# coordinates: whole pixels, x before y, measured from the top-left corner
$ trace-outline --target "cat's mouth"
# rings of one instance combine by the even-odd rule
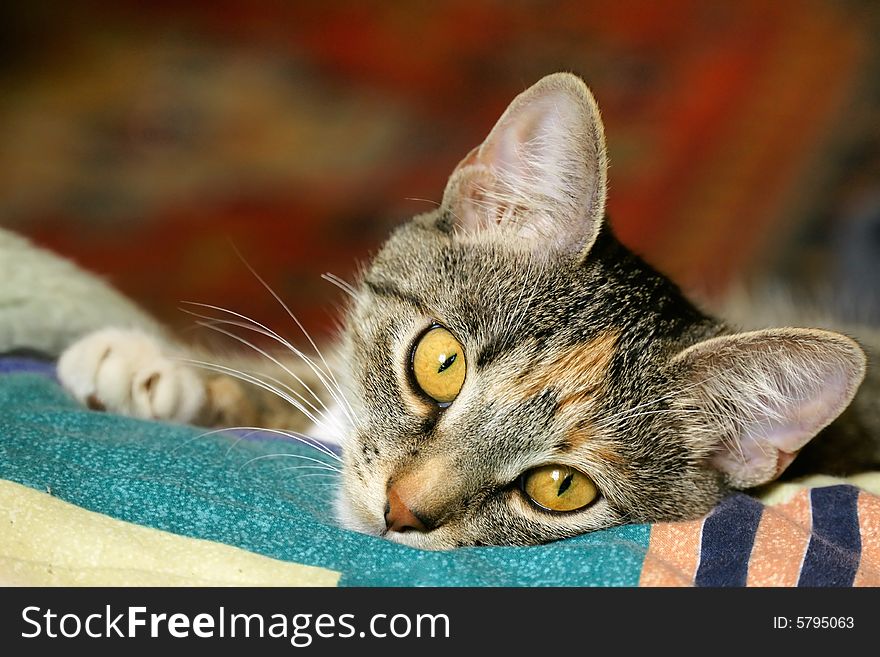
[[[454,538],[452,528],[446,524],[428,530],[402,525],[397,530],[389,526],[386,520],[386,508],[373,510],[360,503],[352,503],[354,498],[342,492],[335,499],[335,514],[338,522],[346,529],[374,536],[409,547],[428,550],[446,550],[461,546],[462,542]]]

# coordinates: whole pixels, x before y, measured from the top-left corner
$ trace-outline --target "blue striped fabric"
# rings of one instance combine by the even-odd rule
[[[861,532],[858,513],[858,489],[847,484],[810,489],[811,526],[809,542],[804,552],[791,556],[802,560],[797,586],[808,587],[852,587],[859,566],[861,555]],[[704,521],[700,535],[699,558],[693,584],[703,587],[733,587],[746,586],[752,552],[765,507],[759,500],[738,492],[726,498]]]
[[[812,489],[810,494],[812,513],[812,534],[802,565],[798,586],[851,587],[860,562],[861,544],[857,506],[858,490],[850,486],[839,485]]]
[[[700,553],[700,561],[695,578],[695,585],[706,587],[745,586],[750,555],[764,506],[757,499],[740,494],[730,496],[721,502],[717,508],[707,517],[703,525]]]

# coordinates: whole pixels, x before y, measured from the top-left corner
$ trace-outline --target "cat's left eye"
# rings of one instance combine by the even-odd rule
[[[557,512],[575,511],[583,508],[590,504],[598,496],[598,490],[591,479],[576,469],[563,465],[546,465],[527,471],[522,478],[522,490],[534,503],[546,510]]]
[[[412,374],[416,384],[426,395],[443,405],[451,403],[458,395],[464,383],[466,368],[463,347],[453,335],[444,327],[435,325],[420,337],[413,351],[411,365]]]

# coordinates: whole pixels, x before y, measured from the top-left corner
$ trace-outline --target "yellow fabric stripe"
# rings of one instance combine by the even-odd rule
[[[336,586],[341,573],[325,569],[276,560],[223,544],[185,537],[119,520],[75,506],[44,493],[9,481],[0,480],[0,585],[49,586]]]
[[[774,482],[761,490],[759,497],[764,504],[771,506],[788,502],[799,492],[805,489],[844,484],[851,485],[880,497],[880,472],[867,472],[847,477],[834,477],[826,475],[812,475],[787,482]]]

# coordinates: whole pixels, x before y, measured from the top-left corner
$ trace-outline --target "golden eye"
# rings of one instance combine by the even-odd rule
[[[448,404],[457,397],[463,385],[466,369],[463,347],[447,329],[438,326],[427,331],[416,344],[412,358],[412,373],[419,388],[427,395],[441,404]]]
[[[587,506],[597,497],[598,491],[591,479],[579,471],[564,465],[549,465],[532,469],[524,474],[522,487],[525,493],[539,506],[551,511],[563,512],[577,510]]]

